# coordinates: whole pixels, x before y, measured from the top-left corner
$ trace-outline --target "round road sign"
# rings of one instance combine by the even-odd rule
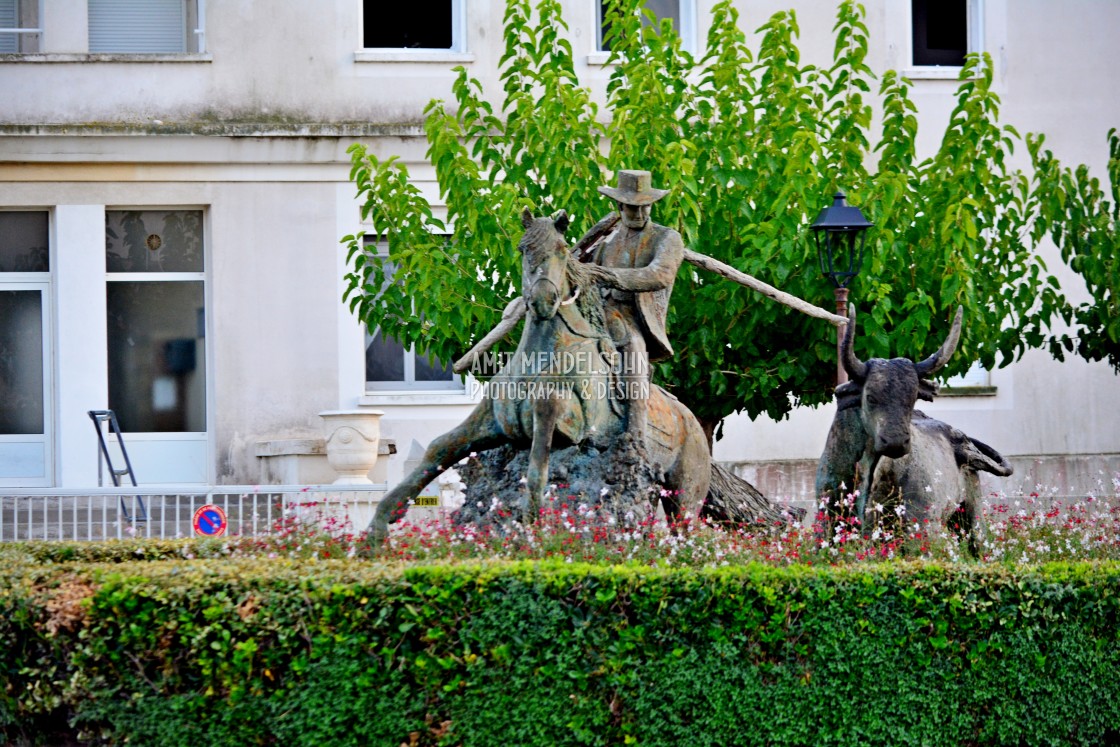
[[[199,508],[193,515],[192,525],[196,534],[201,536],[216,537],[223,535],[228,527],[226,512],[219,506],[208,504]]]

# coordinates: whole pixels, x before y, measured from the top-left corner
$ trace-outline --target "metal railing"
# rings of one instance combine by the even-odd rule
[[[227,486],[171,488],[125,487],[73,489],[13,489],[0,494],[0,541],[53,540],[98,540],[135,537],[170,539],[195,536],[194,515],[202,506],[213,505],[220,507],[227,518],[226,536],[261,536],[282,531],[294,521],[313,522],[330,531],[363,531],[387,488],[384,484],[365,485],[261,486]],[[139,510],[142,503],[146,505],[146,514]]]

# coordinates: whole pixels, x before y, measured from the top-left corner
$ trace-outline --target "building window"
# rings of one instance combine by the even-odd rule
[[[659,24],[660,20],[669,19],[672,23],[674,29],[681,39],[684,50],[695,51],[692,43],[694,22],[694,8],[695,0],[645,0],[645,8],[653,14]],[[607,18],[608,7],[616,0],[598,0],[597,5],[599,35],[598,40],[598,50],[609,51],[609,45],[605,40],[608,35],[609,25]],[[655,23],[647,17],[643,17],[643,25],[649,26]]]
[[[463,0],[414,0],[404,3],[386,3],[373,0],[365,0],[363,10],[363,47],[369,49],[405,49],[463,51],[462,28]]]
[[[202,51],[200,13],[204,11],[200,0],[87,0],[89,51],[93,53],[136,54],[182,54]]]
[[[376,391],[408,389],[425,390],[463,390],[462,379],[453,373],[450,365],[429,358],[411,348],[407,349],[398,341],[377,330],[372,334],[366,333],[365,363],[367,390]]]
[[[202,212],[198,210],[110,210],[106,212],[106,244],[109,388],[109,408],[115,411],[123,431],[149,433],[186,432],[200,433],[206,431],[205,303]]]
[[[963,373],[948,379],[939,393],[944,396],[989,396],[997,394],[997,389],[991,384],[991,373],[977,361],[972,364],[968,370]]]
[[[432,359],[414,348],[407,348],[400,342],[386,335],[378,328],[371,332],[367,330],[365,341],[365,370],[366,390],[372,392],[396,390],[443,391],[460,391],[464,389],[463,379],[452,371],[451,364]],[[367,237],[366,241],[370,251],[385,259],[388,255],[386,246]],[[385,262],[386,274],[392,275],[394,268],[391,263]]]
[[[40,52],[39,42],[41,35],[39,24],[39,0],[0,0],[0,54],[26,54]]]
[[[49,273],[48,216],[47,211],[0,211],[0,273]]]
[[[970,45],[969,0],[911,0],[913,65],[918,66],[962,66],[965,61],[965,55],[977,47]]]
[[[51,353],[49,215],[45,210],[31,211],[0,211],[0,485],[48,485],[51,477],[52,449]]]

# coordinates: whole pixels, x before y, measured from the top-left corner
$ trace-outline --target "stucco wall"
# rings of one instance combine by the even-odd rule
[[[361,329],[340,303],[344,266],[337,238],[359,227],[344,148],[359,139],[380,156],[400,155],[430,198],[439,199],[417,124],[429,98],[449,97],[454,65],[462,64],[496,96],[502,7],[500,0],[467,0],[466,49],[440,62],[359,61],[361,3],[351,0],[310,3],[209,2],[206,55],[161,62],[95,58],[60,49],[24,59],[0,55],[0,208],[82,206],[88,223],[98,206],[200,207],[205,209],[209,250],[208,313],[211,319],[210,480],[250,484],[260,476],[256,442],[319,435],[319,410],[359,407],[384,409],[383,433],[398,446],[388,463],[387,480],[399,479],[411,454],[463,418],[472,406],[464,396],[366,396],[363,391]],[[1120,122],[1120,48],[1112,41],[1120,24],[1120,3],[1087,1],[1074,6],[1055,0],[984,0],[984,46],[993,55],[1004,120],[1023,132],[1045,130],[1048,144],[1065,163],[1087,162],[1096,175],[1104,176],[1106,133]],[[992,373],[995,397],[942,399],[923,408],[1015,458],[1103,456],[1120,470],[1120,381],[1107,366],[1071,361],[1060,365],[1042,353],[1030,353],[1019,363]],[[715,458],[737,464],[806,463],[820,455],[832,413],[826,408],[799,411],[782,423],[731,417],[715,450]],[[804,61],[826,65],[832,49],[832,14],[814,0],[741,1],[742,27],[750,33],[777,10],[793,7],[799,16]],[[88,480],[94,452],[90,426],[75,415],[101,383],[59,389],[59,443],[63,482]],[[867,1],[871,68],[906,67],[908,3],[898,0]],[[919,146],[924,156],[936,148],[954,102],[955,83],[912,71],[920,121]],[[591,0],[565,2],[580,77],[601,101],[608,68],[588,61],[594,42]],[[58,367],[72,367],[98,354],[79,345],[81,331],[59,329]],[[1050,248],[1048,260],[1068,292],[1077,287]],[[712,0],[699,1],[697,42],[702,44]],[[71,308],[62,317],[77,325],[81,309]],[[824,306],[831,295],[822,279],[821,298],[811,300]],[[70,284],[59,282],[56,293],[70,293]],[[78,377],[63,369],[61,383]]]

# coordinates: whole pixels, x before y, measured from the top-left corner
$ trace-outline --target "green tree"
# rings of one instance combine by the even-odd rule
[[[1114,370],[1120,373],[1120,135],[1114,128],[1108,135],[1110,159],[1108,163],[1109,191],[1106,195],[1098,179],[1092,178],[1084,164],[1074,169],[1063,168],[1049,151],[1043,149],[1043,136],[1028,137],[1028,145],[1035,168],[1036,190],[1044,196],[1034,235],[1036,240],[1048,233],[1059,247],[1064,260],[1084,281],[1092,299],[1066,311],[1066,320],[1072,322],[1072,331],[1053,336],[1050,341],[1050,352],[1061,361],[1067,351],[1091,361],[1107,360]]]
[[[687,245],[820,306],[832,299],[807,238],[807,228],[834,190],[843,188],[874,222],[863,272],[851,286],[860,310],[860,351],[865,357],[924,356],[947,332],[954,307],[966,306],[962,348],[945,374],[960,373],[977,359],[985,366],[1006,365],[1033,347],[1044,346],[1055,314],[1073,315],[1035,249],[1046,230],[1072,255],[1084,256],[1072,242],[1086,231],[1106,232],[1115,241],[1115,208],[1108,224],[1086,209],[1079,233],[1070,233],[1071,214],[1058,211],[1059,200],[1094,207],[1096,183],[1080,172],[1071,176],[1047,154],[1035,152],[1046,173],[1032,179],[1008,165],[1019,134],[999,121],[999,99],[992,91],[992,61],[985,55],[970,55],[962,72],[952,116],[937,154],[919,162],[914,154],[917,123],[908,80],[889,70],[878,79],[867,66],[868,38],[862,5],[850,0],[838,5],[833,62],[827,69],[801,63],[797,45],[798,25],[794,12],[775,13],[749,40],[731,0],[714,5],[705,53],[696,61],[665,20],[658,26],[637,0],[615,0],[608,9],[611,72],[603,117],[577,77],[558,0],[508,0],[504,23],[505,53],[501,60],[502,102],[498,110],[464,69],[458,68],[453,107],[435,100],[425,109],[425,128],[447,218],[437,219],[399,160],[377,158],[360,145],[352,146],[352,177],[374,233],[386,240],[395,270],[366,251],[359,235],[344,237],[352,265],[346,297],[363,321],[444,361],[453,360],[497,323],[502,308],[519,290],[519,211],[526,205],[539,215],[567,209],[575,238],[613,207],[595,191],[618,168],[645,168],[674,193],[655,207],[654,220],[679,229]],[[834,381],[835,329],[686,264],[674,290],[668,326],[677,357],[658,366],[654,379],[685,401],[711,434],[725,416],[737,412],[781,418],[798,404],[817,405],[830,400]],[[1076,312],[1083,323],[1116,322],[1114,290],[1112,307],[1088,306]],[[883,114],[873,145],[870,131],[874,104]]]

